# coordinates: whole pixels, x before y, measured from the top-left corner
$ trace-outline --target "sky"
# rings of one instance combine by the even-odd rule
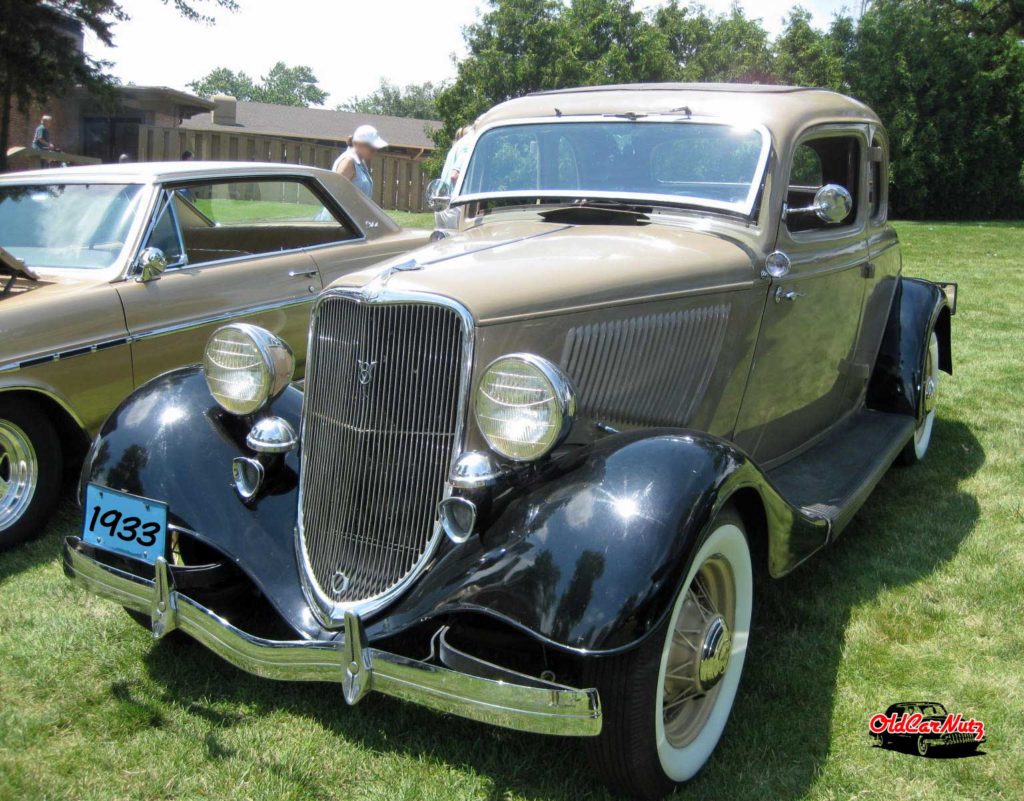
[[[217,23],[212,26],[186,21],[170,6],[151,0],[123,0],[123,6],[132,19],[114,27],[115,47],[108,48],[91,36],[85,46],[91,56],[113,63],[112,73],[126,83],[167,86],[185,90],[187,83],[221,66],[244,72],[255,78],[265,74],[277,61],[311,66],[322,88],[331,93],[326,105],[329,109],[351,97],[370,93],[383,77],[399,85],[449,79],[455,75],[453,59],[465,53],[461,29],[475,21],[482,0],[444,0],[438,3],[421,0],[376,0],[358,3],[348,0],[238,0],[239,12],[216,11]],[[770,33],[776,34],[793,3],[776,0],[741,0],[749,16],[760,17]],[[843,6],[859,5],[859,0],[806,0],[801,4],[812,12],[818,25],[824,27]],[[726,11],[733,0],[705,0],[705,5],[715,11]],[[637,7],[656,7],[664,0],[636,0]]]

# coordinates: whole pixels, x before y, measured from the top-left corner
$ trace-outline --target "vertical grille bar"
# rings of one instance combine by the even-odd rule
[[[322,299],[315,315],[307,363],[303,425],[303,466],[300,481],[301,548],[308,580],[321,601],[331,607],[363,602],[382,596],[409,577],[424,558],[435,535],[437,503],[444,497],[448,472],[456,449],[466,333],[461,315],[449,306],[415,302],[367,302],[340,294]]]

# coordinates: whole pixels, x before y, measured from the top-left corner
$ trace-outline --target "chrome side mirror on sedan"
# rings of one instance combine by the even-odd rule
[[[154,247],[148,247],[142,251],[137,262],[140,270],[137,280],[141,282],[147,282],[158,279],[167,267],[167,261],[164,253],[161,249]]]
[[[838,224],[844,221],[849,215],[853,208],[853,198],[850,192],[843,186],[836,184],[826,184],[816,191],[813,205],[802,208],[786,208],[786,215],[815,213],[826,224]]]
[[[425,191],[425,203],[433,212],[442,211],[448,207],[451,199],[452,185],[448,182],[440,178],[434,180],[429,183]]]

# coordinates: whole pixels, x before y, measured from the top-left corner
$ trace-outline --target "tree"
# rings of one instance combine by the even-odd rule
[[[791,10],[783,30],[773,45],[773,72],[780,82],[792,85],[828,88],[839,90],[844,89],[845,55],[844,48],[845,42],[841,39],[834,39],[832,32],[823,32],[813,27],[811,13],[801,6],[796,6]],[[840,36],[846,31],[845,21],[839,30]]]
[[[955,3],[920,0],[875,0],[861,20],[849,71],[852,93],[872,106],[888,127],[893,159],[893,212],[901,216],[955,219],[1020,216],[1024,211],[1019,182],[1012,177],[1020,175],[1024,156],[1024,48],[1011,28],[984,30]]]
[[[255,101],[259,89],[251,77],[243,71],[235,72],[227,68],[221,67],[213,70],[204,77],[186,84],[195,94],[208,98],[218,94],[230,95],[241,101]]]
[[[0,109],[0,171],[6,170],[12,109],[26,112],[32,103],[41,104],[78,86],[84,86],[97,95],[104,96],[114,83],[104,72],[108,63],[90,58],[80,50],[75,40],[81,31],[89,31],[108,47],[113,45],[112,24],[129,18],[117,0],[0,0]],[[198,4],[209,2],[220,8],[232,10],[236,7],[234,0],[162,0],[165,4],[171,2],[187,18],[210,22],[213,18],[200,12]]]
[[[24,113],[33,102],[42,103],[80,83],[98,91],[104,87],[102,70],[106,65],[87,56],[76,47],[74,38],[80,28],[89,30],[107,45],[112,44],[111,28],[112,22],[125,18],[119,6],[110,0],[85,0],[63,3],[60,8],[37,0],[0,0],[0,79],[0,171],[6,170],[12,110],[14,106]]]
[[[302,65],[291,67],[282,62],[277,62],[258,84],[246,72],[236,72],[224,67],[216,68],[205,76],[187,84],[196,94],[207,97],[219,94],[229,94],[241,101],[260,102],[301,107],[323,105],[328,93],[319,88],[318,80],[310,67]]]
[[[430,82],[408,85],[400,87],[382,78],[377,89],[363,97],[354,97],[336,108],[341,111],[422,119],[437,119],[437,113],[436,97],[442,87]]]
[[[700,4],[681,4],[676,0],[671,1],[656,11],[653,19],[654,25],[666,36],[667,46],[676,63],[676,78],[683,81],[744,82],[775,82],[772,67],[772,56],[767,33],[759,20],[747,17],[737,2],[727,14],[713,15]]]

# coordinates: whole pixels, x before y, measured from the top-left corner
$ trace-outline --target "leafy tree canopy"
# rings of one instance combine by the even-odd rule
[[[458,65],[456,79],[437,95],[437,108],[445,125],[435,133],[437,169],[458,129],[495,104],[533,91],[588,84],[669,80],[780,83],[830,88],[861,98],[878,112],[888,129],[892,154],[892,213],[903,216],[977,218],[1024,215],[1024,19],[1024,0],[873,0],[859,21],[841,12],[824,31],[814,26],[811,14],[799,5],[790,10],[781,33],[772,41],[759,19],[748,17],[737,3],[725,14],[715,14],[699,3],[670,0],[644,14],[629,0],[488,0],[481,18],[464,30],[468,54]]]
[[[436,119],[438,112],[436,102],[436,97],[441,87],[430,82],[399,87],[385,79],[381,79],[377,89],[363,97],[354,97],[336,108],[341,111],[424,119]]]
[[[241,101],[259,102],[302,107],[323,105],[328,93],[319,87],[318,80],[310,67],[302,65],[292,67],[278,61],[258,83],[243,71],[236,72],[224,67],[216,68],[205,76],[187,84],[196,94],[207,97],[219,94],[229,94]]]

